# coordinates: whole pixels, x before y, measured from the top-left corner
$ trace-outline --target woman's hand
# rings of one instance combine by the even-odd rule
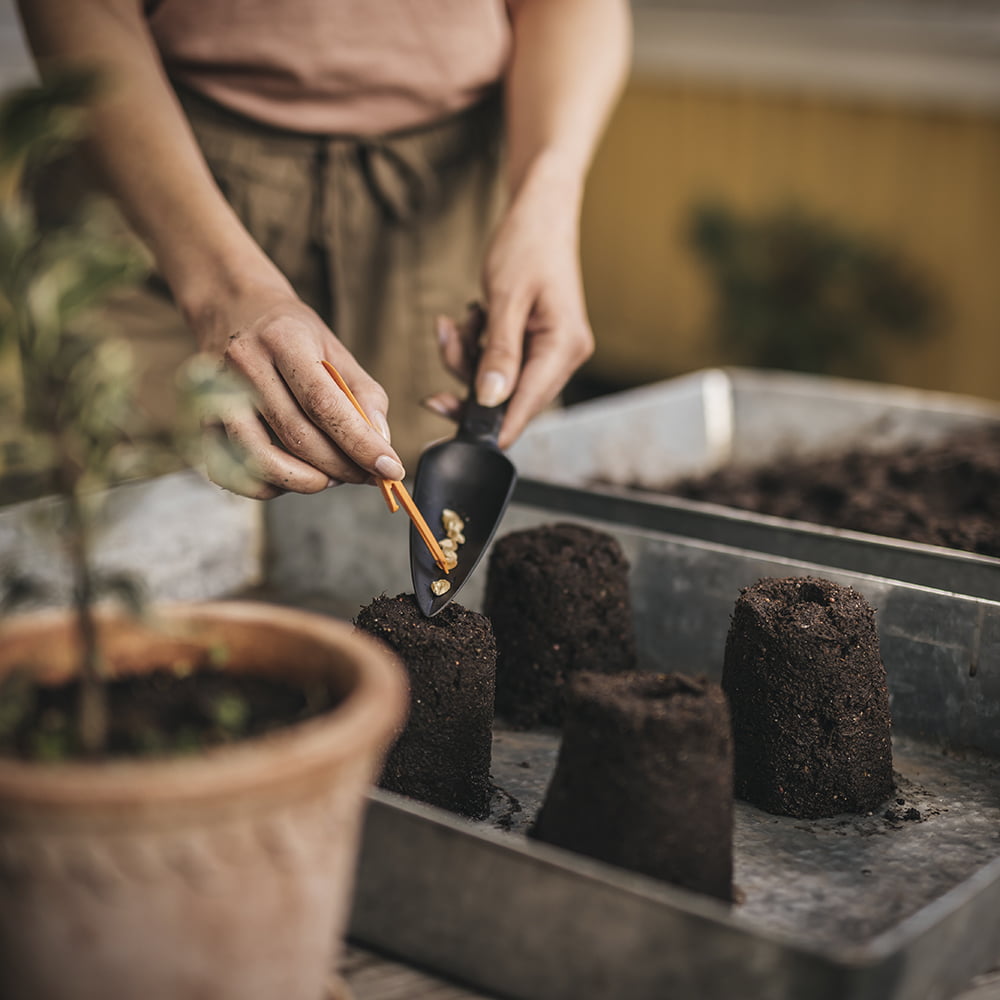
[[[398,479],[404,472],[388,442],[385,391],[365,373],[318,316],[295,296],[290,285],[251,237],[216,184],[166,76],[141,3],[131,0],[78,3],[73,0],[21,0],[20,11],[34,51],[40,60],[100,65],[115,87],[92,109],[89,146],[109,189],[115,194],[135,229],[150,247],[177,303],[203,348],[249,384],[250,401],[232,406],[215,420],[215,433],[224,433],[247,465],[244,472],[223,461],[208,470],[220,485],[263,499],[287,491],[313,493],[339,482],[362,482],[376,475]],[[369,428],[322,368],[323,358],[337,367],[383,436]]]
[[[475,381],[477,400],[488,407],[510,399],[499,442],[504,449],[514,442],[530,420],[556,398],[572,374],[593,352],[594,340],[586,314],[578,258],[577,199],[554,167],[545,165],[527,178],[504,215],[491,242],[484,264],[483,282],[488,320],[479,348],[479,363],[474,374],[469,359],[476,356],[476,345],[470,344],[470,326],[442,316],[438,323],[438,334],[445,363],[463,381]],[[444,392],[423,401],[432,411],[455,418],[461,410],[458,398]]]
[[[507,128],[507,157],[512,199],[486,255],[483,282],[489,318],[475,380],[478,401],[491,406],[510,398],[500,438],[501,448],[512,444],[531,418],[556,397],[572,373],[593,352],[593,338],[586,315],[578,258],[578,224],[584,180],[600,133],[625,78],[630,48],[630,18],[628,0],[507,0],[513,35],[512,53],[504,81]],[[446,317],[438,326],[445,362],[461,377],[470,377],[460,330]],[[456,415],[459,401],[444,393],[424,401],[428,407],[444,415]]]
[[[290,289],[279,284],[262,286],[195,322],[196,333],[204,351],[220,359],[224,369],[239,376],[250,390],[245,400],[217,416],[207,432],[226,435],[249,475],[234,475],[230,463],[211,459],[221,451],[208,448],[208,474],[223,487],[263,500],[285,492],[314,493],[342,483],[372,482],[374,477],[401,479],[405,471],[389,443],[386,392],[363,370],[314,311],[299,300]],[[368,426],[322,366],[323,359],[334,365],[341,373],[377,430]]]

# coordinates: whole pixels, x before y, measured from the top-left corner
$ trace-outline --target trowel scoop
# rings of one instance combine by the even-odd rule
[[[429,446],[420,457],[413,486],[413,499],[439,540],[449,536],[443,517],[445,511],[454,511],[463,523],[461,530],[464,541],[456,545],[457,564],[446,576],[437,565],[412,524],[410,538],[411,579],[418,605],[425,616],[430,617],[438,613],[452,601],[475,570],[497,529],[509,502],[516,480],[516,471],[512,463],[499,449],[497,440],[506,409],[506,403],[496,407],[483,407],[470,396],[456,437]],[[437,594],[431,586],[435,585],[444,592]],[[449,586],[444,590],[443,579]]]

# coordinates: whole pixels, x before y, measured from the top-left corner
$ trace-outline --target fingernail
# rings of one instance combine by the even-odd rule
[[[450,413],[447,407],[438,399],[434,397],[429,397],[422,400],[420,405],[438,415],[448,417]]]
[[[498,405],[504,400],[507,386],[507,381],[504,375],[496,371],[488,371],[480,378],[477,390],[477,400],[481,405],[489,407]]]
[[[383,438],[389,443],[391,439],[391,433],[385,415],[377,411],[372,414],[371,419],[376,429]]]
[[[450,322],[445,316],[438,316],[435,321],[437,338],[439,346],[443,348],[449,340],[450,334]]]
[[[343,481],[338,479],[330,478],[325,488],[329,489],[343,485]]]
[[[403,479],[405,475],[405,471],[399,462],[390,456],[384,455],[378,458],[375,463],[375,469],[382,478],[390,480],[399,480]]]

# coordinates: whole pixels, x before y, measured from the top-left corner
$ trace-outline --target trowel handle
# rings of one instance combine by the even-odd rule
[[[471,385],[460,426],[455,439],[476,443],[486,443],[498,448],[498,438],[507,408],[507,401],[493,407],[486,407],[476,402],[474,385]],[[469,318],[471,341],[473,345],[472,368],[474,374],[478,364],[480,353],[480,340],[486,328],[487,318],[486,311],[480,303],[472,301],[469,305]]]
[[[507,401],[495,407],[485,407],[474,400],[471,395],[466,403],[460,427],[455,439],[475,443],[485,443],[498,448],[498,438],[507,408]]]

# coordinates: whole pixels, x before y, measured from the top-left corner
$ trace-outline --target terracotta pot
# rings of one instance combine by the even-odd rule
[[[160,609],[152,628],[109,615],[101,623],[112,672],[125,673],[174,662],[207,646],[227,649],[230,669],[291,677],[332,676],[345,697],[335,711],[273,734],[188,758],[46,765],[0,760],[0,998],[19,1000],[320,1000],[345,928],[366,792],[405,713],[405,680],[390,652],[340,621],[263,604],[221,603]],[[74,671],[75,623],[63,612],[13,619],[0,630],[0,674],[23,664],[54,681]]]

